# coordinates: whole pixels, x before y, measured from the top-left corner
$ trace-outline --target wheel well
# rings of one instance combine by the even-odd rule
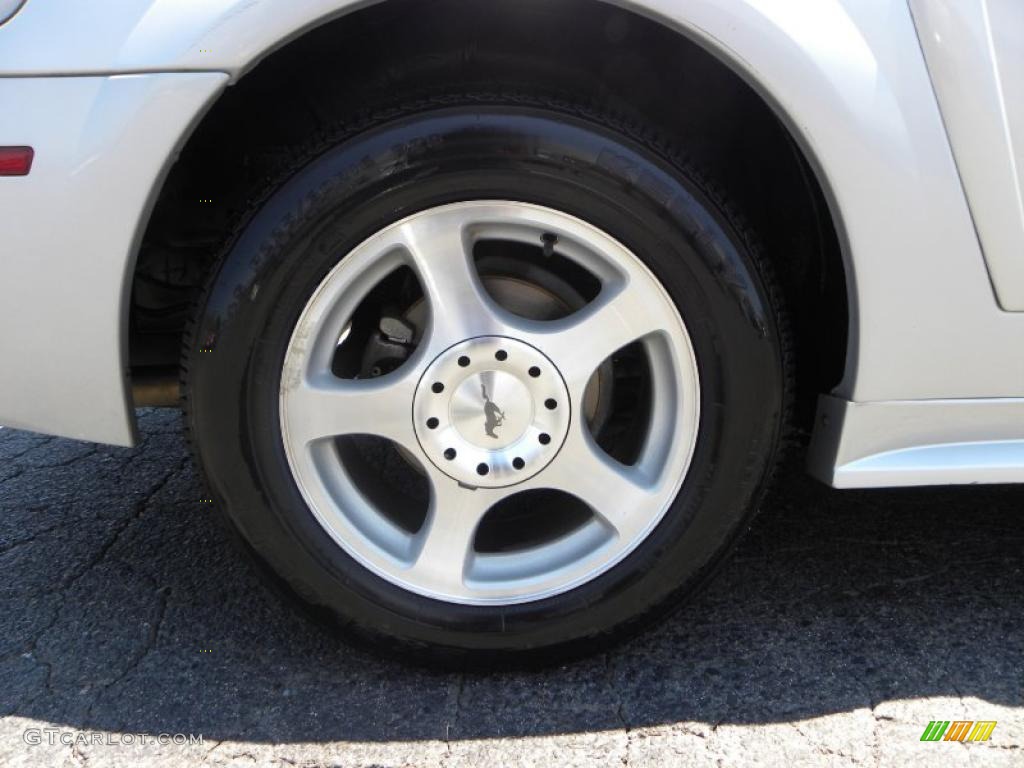
[[[820,186],[800,149],[767,103],[731,69],[688,38],[652,20],[596,0],[490,0],[388,0],[334,20],[304,34],[267,57],[221,97],[191,136],[161,190],[142,244],[133,279],[130,324],[130,364],[136,378],[177,367],[182,335],[198,290],[215,257],[251,203],[293,163],[296,150],[336,126],[357,119],[362,107],[386,93],[434,88],[450,90],[503,90],[537,83],[635,117],[686,150],[694,164],[707,170],[739,205],[780,276],[794,326],[798,366],[797,411],[801,427],[809,428],[816,395],[839,384],[845,363],[848,316],[846,285],[838,239]]]

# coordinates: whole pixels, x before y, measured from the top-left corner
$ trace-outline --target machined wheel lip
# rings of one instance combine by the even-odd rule
[[[525,202],[477,200],[429,208],[385,227],[345,255],[314,291],[293,331],[282,368],[279,404],[283,444],[295,484],[318,523],[347,554],[380,578],[421,596],[453,603],[488,606],[533,602],[569,591],[604,574],[635,550],[663,519],[687,477],[700,425],[700,379],[692,344],[679,311],[650,269],[631,251],[603,231],[567,213]],[[416,393],[427,370],[445,351],[478,339],[508,338],[538,352],[560,372],[569,404],[565,437],[552,459],[525,480],[495,488],[458,482],[426,455],[417,433]],[[560,253],[591,272],[603,285],[593,302],[564,320],[540,322],[514,317],[489,299],[472,267],[472,244],[479,239],[508,239],[531,243],[555,235]],[[376,380],[339,380],[330,373],[329,361],[347,318],[375,284],[402,265],[413,267],[431,307],[429,327],[414,354],[397,370]],[[635,465],[626,467],[603,453],[589,433],[580,411],[587,382],[600,363],[623,345],[641,342],[651,368],[651,419],[646,442]],[[430,509],[422,529],[413,535],[391,523],[362,495],[336,451],[334,436],[372,433],[388,438],[419,462],[431,485]],[[522,551],[498,554],[473,551],[475,528],[489,509],[511,493],[550,487],[577,497],[593,510],[595,519],[560,539]]]

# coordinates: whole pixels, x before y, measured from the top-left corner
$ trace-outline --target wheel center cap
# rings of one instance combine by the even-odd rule
[[[567,388],[556,366],[536,348],[517,340],[504,337],[478,337],[455,345],[439,355],[427,368],[416,390],[413,407],[414,426],[420,444],[430,461],[455,480],[469,487],[502,487],[521,482],[540,472],[556,455],[567,435],[571,408]]]
[[[449,419],[463,439],[479,447],[489,450],[501,450],[519,441],[533,420],[535,404],[529,388],[513,374],[500,370],[488,370],[471,376],[463,381],[450,400]]]

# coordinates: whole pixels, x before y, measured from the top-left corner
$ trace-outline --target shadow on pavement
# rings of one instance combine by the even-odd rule
[[[147,412],[142,415],[143,445],[133,450],[100,447],[0,430],[0,706],[4,713],[76,728],[161,733],[203,733],[207,738],[265,742],[460,739],[577,732],[678,722],[759,723],[795,720],[902,699],[940,695],[971,696],[1002,705],[1022,705],[1024,487],[987,487],[860,492],[835,492],[799,475],[791,478],[709,589],[663,626],[606,655],[547,671],[465,676],[411,668],[350,648],[294,614],[269,595],[204,504],[173,413]]]

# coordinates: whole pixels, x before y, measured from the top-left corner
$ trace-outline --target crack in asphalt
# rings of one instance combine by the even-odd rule
[[[451,695],[453,712],[449,722],[446,723],[444,741],[446,745],[446,752],[450,754],[451,750],[451,732],[457,730],[462,707],[462,697],[464,693],[466,676],[465,672],[459,672],[454,682],[455,691],[453,697]],[[450,681],[449,688],[453,685]]]
[[[35,760],[86,766],[122,764],[445,765],[659,764],[890,765],[923,758],[918,737],[929,719],[992,719],[1000,722],[991,741],[943,752],[952,763],[1018,766],[1024,737],[1024,598],[1018,589],[1024,574],[1024,521],[1013,513],[1024,508],[1024,490],[1012,487],[839,493],[798,478],[779,505],[767,510],[721,575],[687,610],[633,641],[593,659],[544,671],[469,676],[412,669],[354,651],[294,614],[266,592],[199,499],[176,414],[148,412],[142,416],[142,443],[135,449],[84,447],[69,441],[0,430],[0,501],[6,516],[0,556],[8,556],[0,598],[0,637],[7,638],[0,671],[9,687],[0,728],[28,721],[70,730],[205,733],[205,745],[145,753],[119,747],[63,746],[58,753],[27,753],[17,734],[0,736],[0,765]],[[36,496],[40,486],[53,481],[57,490]]]
[[[168,599],[171,592],[171,588],[165,587],[155,591],[158,597],[156,609],[156,616],[154,620],[147,623],[147,631],[145,640],[137,652],[133,654],[129,662],[116,677],[101,686],[94,696],[86,712],[85,720],[86,724],[93,724],[95,708],[106,692],[127,678],[149,654],[156,645],[166,613]]]
[[[3,457],[4,462],[10,462],[22,457],[33,451],[46,446],[58,439],[54,437],[42,437],[40,438],[34,438],[34,443],[23,450],[15,454]]]
[[[617,700],[614,709],[615,716],[621,727],[626,737],[626,742],[624,752],[620,761],[624,765],[630,765],[633,739],[633,729],[626,716],[626,702],[622,691],[615,683],[615,666],[610,652],[603,653],[608,685],[612,693],[616,695]]]
[[[59,593],[65,594],[102,562],[131,525],[139,520],[150,500],[159,493],[174,476],[183,470],[187,463],[187,458],[181,460],[177,466],[166,474],[135,506],[134,513],[124,519],[122,523],[116,526],[113,533],[86,564],[76,573],[67,578],[55,589],[41,592],[45,594]],[[38,654],[38,644],[57,623],[61,614],[61,608],[57,607],[51,618],[38,632],[21,654],[26,656],[45,669],[44,690],[39,696],[22,701],[21,706],[28,705],[45,695],[53,695],[52,682],[53,663],[43,658]]]
[[[188,458],[183,458],[175,468],[171,470],[134,505],[131,513],[114,526],[113,534],[109,537],[90,560],[76,573],[65,579],[58,591],[67,592],[106,559],[109,552],[120,542],[121,538],[132,525],[138,522],[153,498],[158,495],[174,476],[182,471],[188,462]]]

